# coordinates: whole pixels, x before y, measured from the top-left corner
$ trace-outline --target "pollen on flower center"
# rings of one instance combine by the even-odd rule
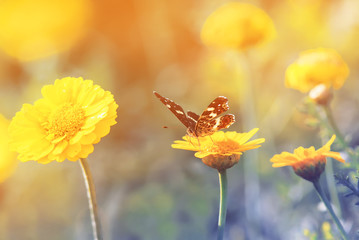
[[[206,151],[211,152],[215,152],[219,154],[223,154],[234,151],[234,150],[238,149],[239,145],[237,142],[230,139],[228,139],[225,141],[216,142],[207,148]]]
[[[48,119],[48,122],[46,122],[44,127],[48,134],[48,135],[53,134],[55,138],[66,136],[64,138],[68,140],[72,137],[79,131],[84,123],[85,119],[85,111],[78,105],[71,103],[66,103],[60,106],[51,113]]]

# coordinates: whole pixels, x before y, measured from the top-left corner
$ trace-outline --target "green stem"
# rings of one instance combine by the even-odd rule
[[[334,221],[341,233],[344,240],[349,240],[349,238],[344,229],[341,223],[338,218],[334,212],[332,207],[323,190],[319,182],[319,179],[317,179],[312,182],[320,198],[323,202],[331,215]]]
[[[219,176],[220,192],[220,199],[219,210],[218,225],[218,229],[217,240],[221,240],[223,239],[225,224],[226,220],[227,204],[227,177],[226,170],[224,170],[218,172]]]
[[[327,162],[325,168],[325,176],[328,186],[334,186],[336,185],[335,180],[333,177],[334,173],[333,164],[333,160],[331,159],[327,159]],[[337,188],[333,188],[331,192],[330,193],[330,197],[334,205],[338,206],[338,211],[337,211],[339,218],[342,214],[342,211],[339,198],[338,196],[338,192]]]
[[[246,153],[245,158],[249,160],[243,162],[244,166],[243,174],[244,176],[244,198],[245,206],[252,206],[245,208],[246,227],[248,232],[248,238],[255,238],[257,231],[260,231],[259,227],[261,220],[261,206],[258,199],[259,199],[261,189],[260,188],[258,169],[259,164],[258,153],[257,151],[251,151]],[[242,122],[242,129],[252,129],[259,125],[256,123],[258,122],[256,109],[258,107],[256,103],[258,98],[256,93],[260,93],[262,89],[262,85],[260,85],[261,73],[260,67],[251,55],[249,51],[244,51],[243,53],[246,64],[246,79],[238,80],[243,82],[239,90],[239,95],[240,111],[243,115]]]
[[[334,119],[331,109],[329,105],[322,106],[324,110],[329,123],[334,133],[335,135],[336,133],[337,138],[339,141],[344,151],[345,150],[347,152],[352,161],[356,160],[356,154],[346,141],[343,135],[339,129]]]
[[[330,125],[331,125],[332,128],[338,139],[342,145],[342,146],[347,147],[348,147],[348,145],[345,140],[344,137],[340,131],[334,119],[331,109],[328,105],[324,105],[323,108],[325,112]]]
[[[83,159],[80,159],[80,163],[82,170],[86,186],[88,199],[92,225],[93,230],[94,240],[103,240],[100,224],[97,205],[96,198],[95,188],[91,172],[86,158]]]

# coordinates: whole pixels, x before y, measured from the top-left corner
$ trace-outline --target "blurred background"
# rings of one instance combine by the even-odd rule
[[[304,123],[309,117],[298,110],[306,95],[284,87],[284,71],[297,57],[300,52],[311,48],[326,47],[337,49],[352,71],[343,88],[336,92],[332,104],[334,115],[342,132],[351,137],[353,146],[359,141],[358,109],[359,29],[359,2],[355,0],[261,0],[246,1],[264,10],[273,20],[277,33],[277,38],[267,44],[250,49],[244,53],[239,51],[214,49],[204,46],[199,36],[205,19],[216,9],[227,1],[211,0],[152,1],[134,0],[123,1],[65,0],[1,0],[0,5],[0,113],[10,120],[24,103],[32,103],[41,97],[41,87],[63,77],[70,76],[88,78],[113,93],[119,106],[117,123],[89,157],[89,162],[94,178],[105,239],[138,240],[163,240],[180,239],[211,240],[216,238],[219,195],[217,171],[206,166],[190,152],[172,149],[171,143],[185,135],[185,128],[152,93],[154,89],[189,110],[199,113],[217,96],[223,95],[229,98],[230,112],[236,116],[237,121],[229,130],[246,133],[256,126],[260,129],[255,138],[265,137],[266,141],[261,148],[245,153],[238,164],[228,170],[229,188],[226,239],[234,240],[249,239],[308,239],[303,235],[306,229],[321,236],[322,223],[332,221],[321,205],[312,185],[296,176],[290,167],[273,169],[269,160],[273,155],[282,151],[290,151],[299,146],[321,146],[318,130]],[[0,184],[0,239],[33,240],[92,239],[92,234],[86,192],[79,163],[66,161],[44,165],[33,162],[19,163],[14,173]],[[358,209],[353,198],[343,198],[339,188],[339,198],[342,208],[341,216],[345,227],[354,237],[359,225]],[[249,81],[253,89],[251,94],[246,93]]]

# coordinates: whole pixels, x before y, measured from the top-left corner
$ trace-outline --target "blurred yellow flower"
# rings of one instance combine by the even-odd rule
[[[285,76],[285,83],[286,87],[296,89],[304,93],[309,91],[318,85],[321,84],[338,89],[342,87],[349,74],[349,69],[347,65],[338,53],[334,49],[322,48],[318,48],[305,51],[301,53],[298,59],[287,68]]]
[[[10,122],[0,114],[0,167],[0,183],[2,182],[9,177],[13,173],[17,166],[18,162],[16,158],[16,153],[9,150],[9,146],[8,142],[9,140],[8,131],[8,127]]]
[[[258,128],[256,128],[247,133],[238,133],[234,131],[225,132],[221,131],[215,132],[212,136],[199,137],[198,139],[192,138],[186,135],[182,138],[186,141],[179,140],[175,141],[172,145],[173,148],[193,151],[196,151],[195,156],[202,159],[202,162],[211,167],[217,169],[221,171],[231,167],[238,162],[242,153],[249,150],[261,147],[259,144],[264,142],[266,140],[263,138],[257,139],[247,142],[258,130]]]
[[[334,240],[334,238],[331,232],[331,226],[329,222],[323,222],[322,226],[322,230],[324,237],[325,240]]]
[[[8,54],[23,61],[33,60],[51,55],[67,49],[71,46],[83,35],[87,28],[91,12],[91,2],[88,0],[55,0],[51,1],[43,0],[12,0],[10,1],[0,1],[0,48]]]
[[[100,139],[109,133],[110,127],[115,124],[117,115],[116,110],[118,106],[115,102],[112,94],[108,91],[103,90],[100,86],[93,84],[93,81],[80,78],[67,77],[55,81],[54,85],[47,85],[42,88],[42,92],[43,98],[36,101],[34,105],[24,104],[22,108],[13,119],[9,127],[10,139],[10,146],[19,153],[19,160],[24,161],[34,160],[40,163],[47,163],[55,160],[61,162],[67,159],[71,161],[75,161],[81,158],[86,158],[89,154],[93,152],[93,144],[98,143]]]
[[[204,44],[209,46],[233,48],[240,50],[244,50],[253,46],[272,40],[276,35],[275,27],[270,17],[262,10],[250,4],[235,2],[229,2],[216,10],[206,19],[201,32],[201,38]]]
[[[270,161],[273,163],[272,167],[276,167],[291,166],[297,175],[309,181],[313,181],[319,178],[321,173],[324,171],[326,163],[326,157],[330,157],[335,159],[341,162],[346,162],[340,155],[340,153],[336,152],[330,151],[330,148],[336,137],[334,134],[331,139],[321,148],[316,151],[314,147],[306,148],[300,147],[294,150],[294,153],[284,152],[274,155]]]

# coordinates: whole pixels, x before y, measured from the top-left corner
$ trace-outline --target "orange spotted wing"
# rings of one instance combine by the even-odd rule
[[[187,134],[192,137],[201,137],[211,135],[217,131],[221,129],[227,128],[235,122],[235,118],[233,114],[227,114],[222,116],[218,116],[225,112],[229,109],[228,100],[226,97],[220,96],[213,100],[200,116],[195,113],[188,110],[187,115],[182,107],[171,100],[162,96],[154,91],[154,93],[167,108],[184,124],[187,129]]]

